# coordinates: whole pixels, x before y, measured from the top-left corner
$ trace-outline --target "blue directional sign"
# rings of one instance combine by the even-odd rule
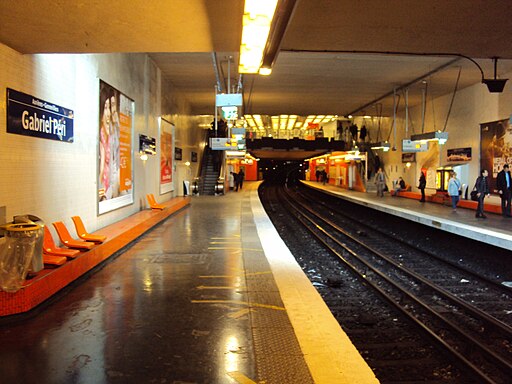
[[[24,93],[7,88],[7,132],[10,133],[43,138],[67,142],[73,142],[73,133],[74,111]]]

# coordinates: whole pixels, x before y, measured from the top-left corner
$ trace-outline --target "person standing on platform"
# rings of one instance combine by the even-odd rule
[[[355,142],[357,142],[358,136],[358,126],[355,124],[351,124],[350,129],[349,127],[352,138],[352,140]]]
[[[421,198],[419,201],[421,202],[425,202],[425,195],[426,181],[426,177],[424,172],[422,170],[421,173],[419,180],[419,184],[418,188],[420,189],[421,193]]]
[[[383,193],[385,188],[385,176],[383,172],[382,168],[379,167],[375,177],[375,183],[377,187],[377,196],[383,197]]]
[[[367,129],[365,125],[363,125],[360,130],[359,135],[361,141],[364,142],[365,142],[365,139],[367,135]]]
[[[508,164],[504,164],[502,169],[497,175],[497,188],[501,198],[501,202],[502,214],[505,217],[511,217],[511,209],[512,187],[512,180],[511,175]]]
[[[456,208],[459,201],[459,197],[461,192],[461,185],[460,181],[456,178],[456,174],[455,172],[451,172],[450,174],[450,178],[448,184],[448,193],[451,198],[453,212],[456,212]]]
[[[231,172],[232,177],[233,175],[234,187],[235,191],[238,191],[239,185],[239,174],[235,172]]]
[[[243,186],[243,182],[245,177],[245,174],[243,169],[241,169],[238,174],[238,181],[240,190],[241,190]]]
[[[327,183],[328,179],[328,175],[325,169],[323,170],[322,171],[322,177],[323,185],[325,185]]]
[[[475,217],[478,218],[484,218],[488,217],[484,214],[484,199],[486,195],[490,195],[489,187],[487,179],[488,171],[484,169],[485,170],[481,170],[481,175],[477,179],[475,184],[475,188],[477,192],[478,203],[477,210]]]

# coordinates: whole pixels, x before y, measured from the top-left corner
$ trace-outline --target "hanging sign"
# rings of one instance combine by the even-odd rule
[[[74,114],[72,110],[65,108],[24,93],[7,88],[7,132],[9,133],[36,137],[67,142],[73,142],[73,128]]]
[[[235,139],[227,138],[210,138],[210,148],[213,150],[236,150],[238,149],[237,142]]]
[[[406,139],[402,140],[402,151],[405,152],[424,152],[428,151],[428,145],[426,142],[414,141],[413,141]]]
[[[224,107],[237,106],[241,106],[243,105],[243,101],[242,94],[230,93],[232,94],[217,94],[216,97],[216,107]]]

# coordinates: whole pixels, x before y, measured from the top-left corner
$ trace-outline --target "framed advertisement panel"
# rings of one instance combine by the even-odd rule
[[[175,146],[174,137],[175,139],[174,125],[164,119],[160,119],[160,190],[160,194],[162,194],[174,191],[174,179],[173,175],[174,167],[174,150]]]
[[[100,80],[100,110],[99,114],[98,187],[98,213],[102,214],[133,203],[133,150],[132,146],[134,106],[134,101],[110,85]]]
[[[416,160],[416,153],[402,153],[402,163],[415,162]]]
[[[480,169],[485,169],[489,171],[488,181],[491,192],[497,188],[497,173],[502,170],[504,164],[512,164],[512,127],[508,119],[485,123],[480,125],[481,131]]]

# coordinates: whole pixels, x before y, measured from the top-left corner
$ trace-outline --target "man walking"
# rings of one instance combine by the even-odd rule
[[[377,173],[375,177],[375,183],[377,187],[377,196],[383,197],[383,193],[385,188],[385,176],[383,171],[382,168],[379,167]]]
[[[508,164],[504,164],[503,168],[497,175],[497,188],[501,198],[501,202],[502,214],[505,217],[511,217],[511,210],[512,188],[512,180],[511,175]]]

